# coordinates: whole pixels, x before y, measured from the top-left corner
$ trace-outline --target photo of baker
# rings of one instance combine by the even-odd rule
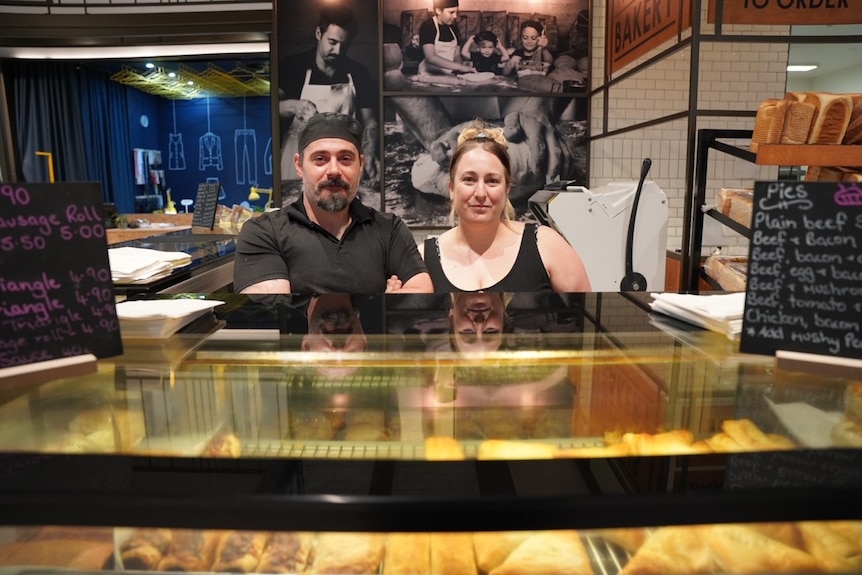
[[[489,3],[479,0],[384,0],[382,6],[384,28],[383,91],[422,91],[442,93],[497,93],[501,92],[560,93],[586,93],[589,70],[589,4],[587,0],[577,0],[563,4],[544,0],[530,3],[531,12],[523,12],[523,5],[514,0],[505,0],[488,9]]]
[[[294,156],[297,152],[298,135],[311,117],[319,112],[339,112],[359,119],[363,129],[363,153],[365,157],[360,198],[366,204],[376,208],[380,205],[379,189],[380,167],[379,138],[379,120],[378,13],[376,0],[315,0],[313,9],[296,10],[289,2],[276,2],[277,37],[279,137],[280,143],[280,173],[284,203],[299,196],[299,178],[294,165]]]
[[[384,210],[397,214],[410,226],[449,227],[449,162],[463,128],[478,118],[493,126],[502,127],[507,140],[511,167],[510,199],[520,220],[528,217],[528,200],[536,192],[555,180],[572,181],[586,185],[587,120],[586,99],[573,97],[527,96],[498,97],[488,96],[393,96],[384,98]]]

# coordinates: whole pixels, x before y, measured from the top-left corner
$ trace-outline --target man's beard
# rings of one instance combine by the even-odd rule
[[[340,178],[336,178],[326,180],[318,185],[315,191],[316,205],[325,211],[335,213],[344,210],[349,204],[347,193],[350,189],[349,183]],[[346,194],[334,193],[326,188],[341,187]],[[329,195],[323,196],[325,191],[330,191]]]

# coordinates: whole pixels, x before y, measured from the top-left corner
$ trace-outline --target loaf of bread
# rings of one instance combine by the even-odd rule
[[[852,99],[846,94],[835,94],[820,92],[808,92],[804,101],[815,106],[815,114],[807,140],[807,144],[826,144],[830,145],[839,144],[843,142],[851,117],[853,105]]]
[[[753,188],[737,188],[721,187],[716,194],[716,209],[721,213],[729,216],[731,212],[733,201],[740,197],[745,198],[750,202],[753,198]]]
[[[742,257],[713,255],[708,257],[704,265],[707,275],[719,284],[722,290],[731,291],[745,291],[746,286],[747,258]]]
[[[862,144],[862,94],[847,94],[851,98],[852,108],[850,119],[843,140],[842,144],[853,145]]]
[[[770,142],[772,128],[776,123],[775,119],[777,112],[777,105],[778,99],[768,99],[763,101],[759,104],[755,119],[755,123],[750,147],[751,151],[757,152],[760,143],[777,143],[777,140]]]
[[[755,127],[752,138],[751,150],[757,152],[759,144],[804,144],[807,139],[811,125],[815,115],[815,107],[813,103],[786,98],[784,99],[768,99],[760,104],[755,120]]]

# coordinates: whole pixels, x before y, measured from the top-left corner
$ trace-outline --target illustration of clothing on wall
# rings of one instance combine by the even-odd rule
[[[258,184],[256,160],[256,133],[254,129],[246,129],[245,128],[235,130],[235,139],[236,177],[236,184],[242,184],[247,183],[253,185]]]
[[[143,149],[136,149],[133,150],[134,172],[135,185],[146,185],[148,180],[147,150]]]
[[[272,140],[271,136],[268,140],[263,157],[264,170],[266,175],[272,175]]]
[[[185,170],[186,166],[184,154],[184,147],[181,133],[170,133],[169,138],[168,149],[169,157],[168,170]]]
[[[207,132],[200,137],[199,144],[200,157],[199,164],[199,168],[202,172],[208,167],[214,167],[219,170],[223,170],[223,161],[221,147],[221,138],[217,135],[211,132]]]

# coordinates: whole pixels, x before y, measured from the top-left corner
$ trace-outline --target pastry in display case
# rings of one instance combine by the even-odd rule
[[[860,380],[775,369],[772,357],[745,355],[723,334],[653,321],[644,294],[569,294],[558,297],[517,295],[503,301],[505,330],[486,339],[455,327],[448,296],[351,296],[332,301],[337,312],[310,326],[307,297],[235,298],[214,312],[225,327],[205,336],[179,332],[168,338],[199,337],[185,356],[145,365],[119,357],[100,362],[95,374],[61,378],[5,398],[0,405],[0,565],[14,570],[36,565],[84,571],[302,573],[644,574],[649,573],[858,573],[862,568],[862,471],[855,431],[862,422]]]
[[[858,573],[862,566],[862,521],[806,521],[714,524],[590,530],[540,530],[472,532],[289,532],[147,528],[64,529],[60,540],[56,528],[41,528],[30,540],[0,544],[0,567],[23,566],[63,567],[81,570],[152,572],[181,571],[223,573],[274,573],[433,575],[440,573],[502,575],[529,574],[548,575],[591,575],[744,574]],[[113,544],[100,542],[113,532]]]

